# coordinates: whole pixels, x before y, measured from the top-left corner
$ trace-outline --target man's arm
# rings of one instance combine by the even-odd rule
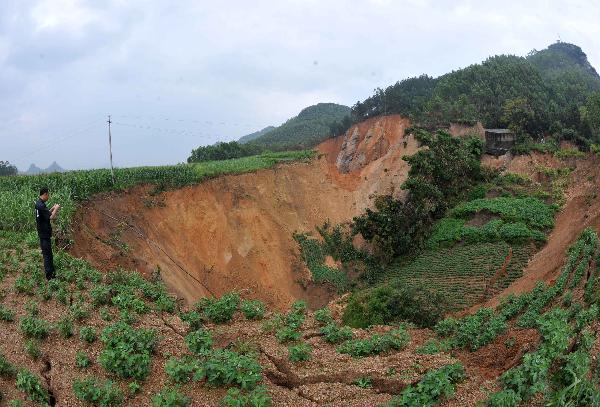
[[[56,204],[50,209],[50,219],[53,220],[57,217],[60,207],[60,205]]]

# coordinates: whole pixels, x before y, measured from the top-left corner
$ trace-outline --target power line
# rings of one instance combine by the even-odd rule
[[[28,157],[41,151],[54,146],[72,138],[77,136],[93,127],[101,120],[96,119],[84,127],[69,134],[53,140],[49,143],[43,146],[33,150],[18,157],[16,160],[20,160]]]

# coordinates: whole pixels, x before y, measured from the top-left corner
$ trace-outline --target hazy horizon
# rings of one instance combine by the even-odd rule
[[[157,165],[184,162],[193,147],[232,140],[271,125],[279,125],[303,108],[323,101],[350,105],[371,95],[375,87],[385,87],[401,79],[425,73],[434,77],[484,60],[489,56],[499,54],[525,55],[533,49],[542,49],[559,39],[581,46],[593,66],[600,71],[600,5],[592,1],[556,2],[504,2],[499,6],[493,2],[453,1],[317,1],[259,2],[254,6],[239,1],[216,5],[189,1],[173,3],[112,0],[100,6],[96,2],[71,0],[5,1],[0,6],[0,88],[3,94],[0,126],[1,160],[8,160],[24,172],[32,162],[44,169],[54,161],[66,169],[96,168],[108,166],[107,115],[113,115],[113,153],[116,166]]]

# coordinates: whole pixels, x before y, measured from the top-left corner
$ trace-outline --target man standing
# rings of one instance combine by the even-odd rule
[[[52,231],[51,220],[55,219],[60,208],[58,204],[53,205],[51,209],[47,208],[46,203],[49,199],[49,191],[47,187],[41,187],[39,198],[35,203],[37,232],[40,240],[40,245],[44,261],[45,274],[47,280],[53,279],[55,276],[55,271],[53,261],[53,256],[51,243]]]

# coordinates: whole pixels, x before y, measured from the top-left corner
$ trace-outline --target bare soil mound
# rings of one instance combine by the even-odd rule
[[[293,232],[310,232],[327,220],[337,224],[349,220],[369,206],[371,194],[395,192],[407,176],[408,166],[401,156],[414,153],[418,147],[415,139],[402,137],[409,122],[397,115],[373,119],[355,126],[344,136],[329,140],[319,146],[320,157],[308,163],[298,162],[252,173],[220,177],[195,186],[166,192],[153,196],[151,187],[140,187],[121,193],[112,193],[97,197],[80,208],[76,217],[72,254],[90,261],[101,270],[122,266],[148,274],[159,268],[166,283],[180,296],[191,302],[210,294],[219,295],[231,290],[238,290],[278,308],[287,307],[294,299],[306,299],[312,307],[323,306],[331,297],[325,288],[312,286],[309,273],[300,261],[296,243],[293,238]],[[341,162],[351,166],[350,170],[343,169]]]

